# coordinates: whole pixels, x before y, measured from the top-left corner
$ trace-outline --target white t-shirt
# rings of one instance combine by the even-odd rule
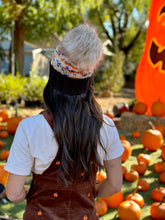
[[[37,174],[41,174],[48,168],[55,157],[58,150],[58,146],[56,141],[52,130],[50,126],[42,114],[37,114],[39,115],[32,116],[22,120],[19,125],[15,134],[8,159],[8,160],[5,166],[5,170],[18,175],[29,175],[31,171]],[[119,138],[118,132],[112,120],[104,114],[103,118],[106,123],[103,123],[100,133],[101,141],[107,152],[107,155],[100,145],[98,145],[98,152],[100,156],[101,161],[102,165],[104,160],[111,160],[121,156],[124,150]]]

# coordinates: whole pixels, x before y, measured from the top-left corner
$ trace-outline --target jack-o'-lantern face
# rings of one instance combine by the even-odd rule
[[[149,18],[149,24],[147,32],[144,51],[141,60],[137,69],[135,83],[135,93],[137,100],[143,102],[150,108],[153,102],[159,100],[165,103],[165,46],[165,0],[152,0],[150,9]]]
[[[159,72],[165,73],[165,44],[163,45],[162,45],[158,42],[156,38],[153,37],[153,38],[149,47],[148,59],[151,65],[154,68],[158,67]],[[160,13],[158,13],[157,20],[159,25],[165,26],[165,5],[163,5],[160,9]]]

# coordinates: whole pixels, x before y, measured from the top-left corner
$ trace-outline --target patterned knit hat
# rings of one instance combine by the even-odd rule
[[[71,95],[78,95],[86,92],[90,88],[92,81],[94,70],[96,67],[96,63],[99,62],[100,58],[102,54],[102,44],[95,31],[87,25],[81,25],[72,29],[64,38],[60,45],[57,46],[52,56],[50,63],[50,72],[55,76],[53,81],[55,89],[66,94]],[[70,60],[76,61],[74,62]]]

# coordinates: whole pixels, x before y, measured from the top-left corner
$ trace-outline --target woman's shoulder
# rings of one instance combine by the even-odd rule
[[[20,121],[19,125],[25,128],[34,127],[39,126],[39,123],[40,125],[43,117],[42,114],[38,114],[36,115],[30,116],[25,118]]]
[[[106,115],[104,113],[103,116],[103,127],[108,127],[106,126],[110,127],[109,126],[115,127],[115,125],[112,119]]]

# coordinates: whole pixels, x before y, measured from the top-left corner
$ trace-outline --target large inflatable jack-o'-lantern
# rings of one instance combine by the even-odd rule
[[[135,93],[137,100],[143,102],[147,105],[150,111],[153,102],[160,100],[161,102],[165,103],[165,0],[152,0],[150,8],[149,17],[149,25],[147,31],[144,51],[137,69],[135,81]]]

